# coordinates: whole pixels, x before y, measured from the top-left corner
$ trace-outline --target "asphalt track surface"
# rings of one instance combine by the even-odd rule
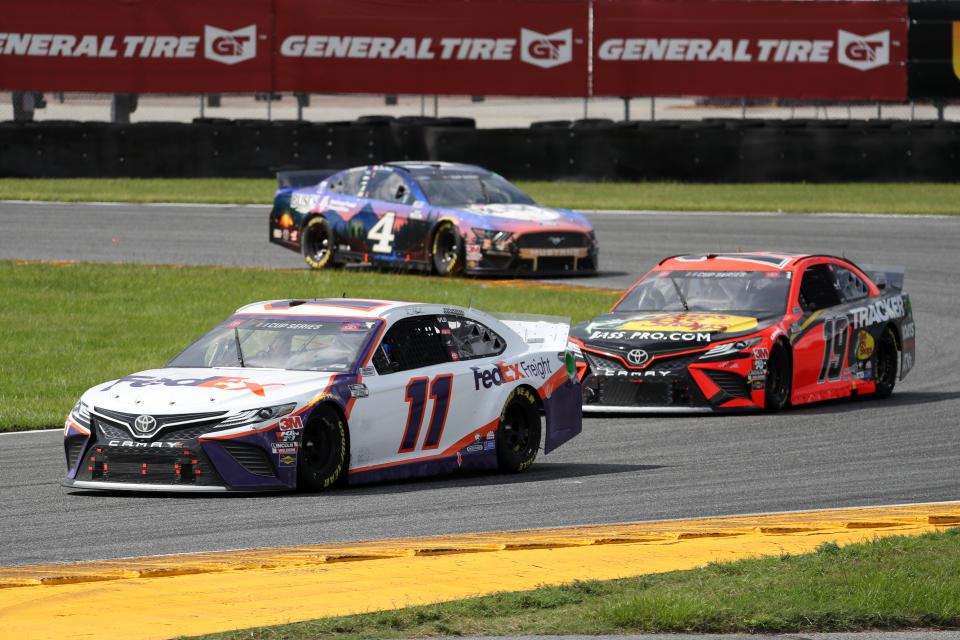
[[[626,287],[660,258],[675,253],[769,249],[842,254],[862,264],[904,265],[918,329],[917,367],[887,401],[852,400],[793,409],[778,415],[585,417],[583,434],[518,476],[466,475],[352,488],[320,495],[202,496],[118,494],[67,490],[57,484],[65,471],[59,431],[0,435],[0,566],[432,535],[903,503],[950,501],[960,498],[960,444],[956,415],[960,415],[959,324],[960,308],[956,250],[960,243],[960,218],[928,217],[745,214],[682,214],[586,212],[598,229],[603,273],[598,277],[563,281],[583,286]],[[300,256],[267,243],[266,207],[0,203],[0,259],[131,262],[305,269]]]

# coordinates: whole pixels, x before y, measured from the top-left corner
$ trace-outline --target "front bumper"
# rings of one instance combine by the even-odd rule
[[[231,491],[272,491],[294,489],[296,485],[295,468],[296,454],[272,454],[262,434],[222,439],[200,438],[209,428],[208,424],[166,431],[152,438],[138,440],[120,426],[95,417],[91,421],[89,434],[69,427],[64,442],[68,474],[61,484],[75,488],[145,491],[210,492]]]
[[[517,235],[501,242],[493,238],[476,236],[465,245],[466,269],[468,273],[508,273],[521,275],[554,275],[596,273],[598,266],[598,250],[595,240],[589,235],[580,231],[553,231],[549,232],[531,232]]]
[[[604,357],[596,353],[588,353],[586,371],[583,377],[583,413],[695,413],[730,410],[762,409],[762,386],[759,390],[740,369],[747,366],[743,360],[689,366],[701,355],[696,352],[656,360],[648,368],[630,368],[613,358]]]

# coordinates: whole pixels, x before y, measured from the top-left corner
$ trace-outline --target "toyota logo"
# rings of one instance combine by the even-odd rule
[[[644,366],[649,360],[649,355],[645,350],[639,349],[633,349],[627,353],[626,358],[629,363],[636,366]]]
[[[156,420],[153,416],[147,415],[140,415],[135,419],[134,426],[136,431],[142,434],[148,434],[155,430],[156,426]]]

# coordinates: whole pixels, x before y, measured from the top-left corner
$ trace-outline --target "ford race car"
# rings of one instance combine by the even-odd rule
[[[450,163],[399,162],[353,168],[330,175],[316,184],[321,172],[280,172],[269,224],[269,241],[302,253],[311,268],[320,269],[346,264],[423,270],[445,275],[474,274],[592,274],[597,270],[598,250],[593,227],[587,219],[572,210],[543,207],[499,175],[476,166]],[[315,184],[297,188],[304,182]]]
[[[902,291],[903,270],[893,268],[861,269],[849,261],[837,257],[763,252],[677,256],[665,259],[638,281],[607,313],[571,328],[571,347],[578,352],[578,374],[583,384],[583,412],[692,411],[763,409],[775,411],[786,406],[862,394],[886,397],[915,364],[915,328],[909,296]]]
[[[240,308],[162,367],[133,374],[95,386],[83,394],[65,421],[64,444],[68,474],[62,484],[73,488],[175,491],[323,490],[340,482],[359,483],[468,469],[525,470],[534,460],[541,446],[546,454],[581,432],[580,392],[572,355],[565,351],[569,325],[554,318],[500,319],[480,311],[452,306],[355,299],[263,301]]]

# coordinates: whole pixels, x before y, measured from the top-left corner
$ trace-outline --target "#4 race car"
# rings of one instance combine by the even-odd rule
[[[533,462],[542,443],[546,454],[581,432],[581,393],[572,355],[565,351],[569,325],[555,318],[499,319],[483,312],[454,306],[359,299],[274,300],[245,306],[197,340],[161,368],[144,371],[98,385],[84,393],[65,422],[64,443],[68,473],[63,485],[88,489],[180,491],[322,490],[341,482],[358,483],[471,469],[524,470]]]
[[[347,264],[430,271],[443,275],[478,274],[592,274],[597,270],[598,250],[594,229],[588,220],[574,211],[542,206],[499,175],[473,165],[434,162],[399,162],[353,168],[330,175],[318,183],[319,172],[280,172],[269,227],[269,241],[301,253],[312,268],[319,269]]]
[[[664,259],[627,291],[608,313],[571,328],[571,347],[578,353],[578,374],[583,384],[583,412],[652,412],[766,409],[774,412],[786,406],[862,394],[886,397],[915,364],[915,328],[909,296],[902,291],[903,270],[889,267],[863,270],[847,260],[831,256],[760,252],[678,256]]]

